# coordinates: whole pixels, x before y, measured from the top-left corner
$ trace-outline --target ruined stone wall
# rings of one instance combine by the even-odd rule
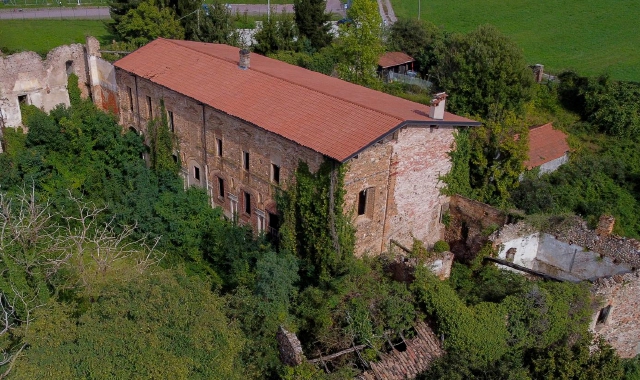
[[[503,226],[507,222],[508,216],[500,210],[489,205],[457,195],[451,197],[449,207],[449,211],[451,218],[451,222],[446,232],[446,236],[445,240],[449,242],[462,242],[473,252],[477,252],[487,240],[487,236],[483,233],[486,229]]]
[[[614,347],[620,356],[624,358],[630,358],[640,354],[640,272],[636,272],[599,279],[594,283],[593,292],[602,303],[601,308],[595,312],[591,327],[597,336],[601,336]],[[608,306],[611,306],[605,320],[599,319],[601,311]]]
[[[72,44],[58,47],[50,51],[44,61],[36,52],[23,52],[0,58],[0,110],[6,126],[15,127],[20,126],[22,122],[20,111],[19,99],[23,98],[25,102],[47,111],[52,109],[59,104],[69,105],[69,97],[67,89],[68,74],[75,73],[79,78],[79,86],[84,97],[89,96],[88,71],[85,58],[85,47],[81,44]]]
[[[189,186],[198,186],[206,188],[211,196],[212,204],[222,207],[226,215],[231,217],[234,208],[241,223],[248,223],[257,228],[261,218],[264,227],[268,225],[268,212],[275,212],[274,187],[272,164],[279,166],[280,186],[285,188],[298,166],[300,160],[307,162],[312,171],[317,171],[324,160],[322,155],[307,148],[205,105],[183,95],[141,78],[136,78],[123,70],[117,69],[115,74],[118,87],[120,116],[121,124],[126,128],[132,128],[146,136],[149,117],[159,117],[161,110],[160,99],[164,100],[166,112],[173,114],[173,127],[178,140],[178,153]],[[243,152],[249,152],[249,171],[243,169]],[[250,195],[251,214],[245,212],[245,192]],[[222,179],[225,196],[221,198],[218,178]],[[218,156],[217,141],[222,141],[222,156]],[[148,96],[151,100],[151,115],[149,111]],[[199,174],[196,179],[196,167]],[[130,100],[129,89],[132,95]]]
[[[358,231],[356,252],[359,256],[368,251],[376,254],[386,249],[390,239],[394,239],[402,244],[410,246],[414,237],[425,242],[428,247],[443,237],[443,227],[440,221],[441,206],[448,202],[448,198],[440,194],[441,183],[438,178],[450,170],[451,162],[447,154],[453,142],[453,128],[429,128],[408,126],[374,144],[349,162],[349,170],[345,178],[347,193],[345,200],[347,210],[353,213]],[[357,214],[359,191],[372,188],[375,193],[372,212],[361,215]]]
[[[87,35],[86,42],[86,56],[90,80],[90,87],[93,101],[98,108],[118,114],[117,88],[115,76],[115,68],[111,63],[101,58],[100,45],[96,38]]]

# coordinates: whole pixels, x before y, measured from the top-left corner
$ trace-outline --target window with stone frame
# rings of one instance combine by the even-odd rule
[[[245,214],[250,215],[251,215],[251,194],[247,192],[244,192],[244,210]]]

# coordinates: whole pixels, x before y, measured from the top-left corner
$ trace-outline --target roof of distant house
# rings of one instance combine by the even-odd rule
[[[531,128],[529,131],[529,160],[525,162],[526,168],[530,170],[543,164],[552,161],[565,155],[570,149],[567,140],[567,135],[561,131],[553,129],[552,123],[548,123],[543,125]]]
[[[256,54],[251,54],[249,70],[238,68],[239,49],[228,45],[176,40],[157,39],[116,62],[116,67],[146,79],[290,140],[342,162],[347,160],[388,134],[405,125],[474,126],[480,123],[446,112],[443,121],[429,118],[430,107],[393,96]]]
[[[382,68],[386,68],[400,65],[416,61],[412,57],[402,52],[385,52],[379,59],[378,65]]]

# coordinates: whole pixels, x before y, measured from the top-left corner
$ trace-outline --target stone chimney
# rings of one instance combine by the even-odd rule
[[[439,120],[443,120],[444,116],[446,99],[447,95],[445,92],[435,94],[435,99],[432,99],[431,103],[431,107],[429,117],[433,119]]]
[[[286,365],[291,366],[295,366],[299,365],[306,360],[302,350],[301,344],[296,335],[288,331],[281,326],[280,326],[276,334],[276,338],[279,348],[281,361]]]
[[[243,70],[249,69],[250,65],[250,51],[247,49],[241,49],[239,52],[239,68]]]
[[[535,82],[537,83],[541,83],[543,79],[544,69],[544,65],[540,64],[536,64],[533,69]]]

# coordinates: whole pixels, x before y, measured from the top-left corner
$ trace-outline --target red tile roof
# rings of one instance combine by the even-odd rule
[[[561,131],[553,129],[552,123],[548,123],[544,125],[535,127],[529,130],[529,160],[524,163],[528,170],[561,157],[570,150],[567,140],[567,135]]]
[[[399,98],[256,54],[251,54],[250,69],[243,70],[238,67],[239,49],[226,45],[174,40],[157,39],[116,62],[116,67],[183,94],[189,97],[342,162],[356,154],[389,133],[406,124],[429,125],[480,125],[474,121],[448,113],[442,121],[428,118],[430,107]]]
[[[402,52],[385,52],[379,59],[378,65],[382,68],[386,68],[400,65],[416,61],[410,56]]]

